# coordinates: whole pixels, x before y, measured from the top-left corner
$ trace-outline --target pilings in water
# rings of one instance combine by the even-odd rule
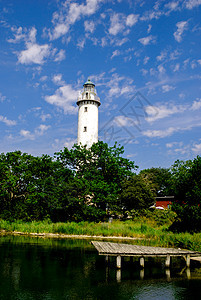
[[[171,259],[170,260],[170,255],[167,255],[166,258],[165,263],[165,267],[168,268],[170,267],[170,263]]]
[[[117,269],[121,269],[122,264],[121,261],[123,256],[119,255],[117,256],[116,257],[116,265]],[[168,270],[170,268],[171,262],[171,255],[168,254],[165,259],[165,266]],[[142,270],[145,266],[145,261],[144,257],[140,257],[139,260],[140,267]],[[190,268],[190,255],[186,255],[188,256],[184,256],[186,263],[186,267],[189,268]],[[107,262],[109,262],[109,259],[107,255],[106,258],[107,256],[106,261]],[[131,262],[133,261],[131,260],[130,260]]]
[[[187,277],[190,278],[190,262],[191,256],[195,257],[197,256],[201,256],[201,253],[193,251],[184,250],[172,248],[152,247],[147,246],[131,245],[119,243],[103,242],[93,241],[92,243],[98,251],[100,255],[104,255],[107,263],[108,263],[111,256],[116,257],[117,281],[120,283],[121,279],[122,257],[130,257],[130,261],[132,262],[134,257],[139,257],[139,262],[141,271],[140,272],[140,278],[142,279],[144,278],[145,258],[148,257],[165,257],[165,263],[166,273],[167,279],[170,279],[170,273],[171,259],[174,257],[184,257],[186,262]]]
[[[117,269],[120,269],[121,267],[121,256],[120,255],[116,257],[116,265]]]

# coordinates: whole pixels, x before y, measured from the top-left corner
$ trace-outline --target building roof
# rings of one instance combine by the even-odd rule
[[[88,78],[87,82],[85,82],[84,86],[87,85],[91,85],[95,86],[95,84]]]

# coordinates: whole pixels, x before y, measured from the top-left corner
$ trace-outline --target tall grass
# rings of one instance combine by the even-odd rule
[[[11,222],[3,220],[0,220],[0,230],[4,230],[8,232],[21,232],[29,234],[30,233],[54,233],[72,235],[80,235],[101,236],[105,237],[109,236],[124,237],[131,237],[138,238],[132,242],[138,244],[154,246],[175,247],[197,251],[201,251],[201,233],[189,234],[191,233],[173,233],[168,230],[168,226],[165,224],[159,225],[151,219],[143,217],[132,221],[113,221],[112,223],[102,222],[98,223],[92,222],[82,222],[78,223],[74,222],[58,223],[52,223],[48,221],[35,222],[37,221],[29,222],[25,222],[19,221]]]

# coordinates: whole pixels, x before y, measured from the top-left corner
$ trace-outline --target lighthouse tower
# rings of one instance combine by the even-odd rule
[[[78,135],[77,142],[79,146],[79,144],[86,145],[88,149],[89,148],[91,147],[93,143],[97,143],[98,141],[98,108],[100,105],[100,99],[98,96],[97,98],[95,86],[88,78],[88,80],[83,86],[83,90],[80,94],[77,101],[77,104],[79,108],[78,113]]]

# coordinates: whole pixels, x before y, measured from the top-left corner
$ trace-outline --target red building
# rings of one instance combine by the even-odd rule
[[[160,197],[156,197],[156,199],[155,208],[160,209],[167,209],[171,207],[172,203],[173,199],[174,201],[174,196],[162,196]]]

